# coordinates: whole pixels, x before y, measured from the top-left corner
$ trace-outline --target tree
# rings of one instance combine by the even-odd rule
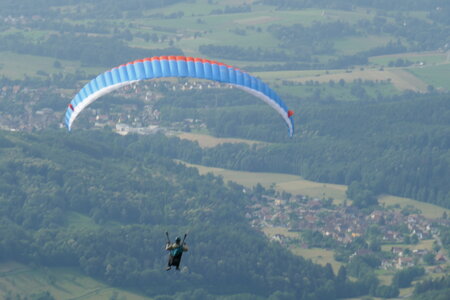
[[[409,287],[410,286],[412,281],[418,277],[422,276],[425,272],[424,268],[420,267],[411,267],[399,271],[395,274],[393,280],[393,284],[401,288]]]
[[[359,182],[355,181],[351,183],[346,192],[346,196],[350,199],[353,200],[353,205],[360,208],[364,208],[379,204],[376,196],[373,191],[372,191]]]
[[[426,264],[432,266],[430,265],[435,265],[436,261],[435,262],[435,257],[434,253],[428,252],[430,253],[427,253],[423,256],[423,260]]]

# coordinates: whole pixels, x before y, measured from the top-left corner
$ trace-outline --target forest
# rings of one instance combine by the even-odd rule
[[[185,167],[148,149],[149,144],[156,148],[170,147],[169,140],[163,136],[139,138],[135,136],[123,137],[104,132],[87,132],[71,135],[61,132],[48,131],[37,134],[13,134],[0,132],[0,203],[1,259],[48,266],[67,266],[81,268],[86,274],[106,281],[116,286],[135,289],[152,296],[184,292],[194,293],[201,288],[206,296],[248,293],[247,299],[254,297],[268,297],[273,294],[282,294],[299,299],[332,299],[335,289],[335,277],[332,271],[293,255],[279,245],[270,243],[261,234],[250,227],[243,215],[243,209],[251,194],[242,194],[243,187],[233,183],[224,183],[221,178],[210,175],[200,176],[195,169]],[[171,233],[189,231],[190,251],[183,260],[184,270],[175,278],[164,271],[164,232],[167,228]],[[78,227],[69,221],[80,214],[93,220],[94,225]]]
[[[179,49],[174,48],[156,49],[152,50],[130,47],[123,42],[114,37],[91,37],[87,34],[82,35],[73,33],[66,33],[63,35],[51,35],[46,39],[37,43],[30,42],[22,33],[16,33],[0,38],[0,51],[15,51],[19,53],[54,57],[59,59],[78,60],[85,65],[106,67],[120,64],[127,61],[130,61],[137,57],[149,57],[164,53],[168,55],[181,55],[184,53]]]
[[[325,96],[314,99],[291,99],[295,110],[299,112],[299,117],[295,119],[298,130],[296,136],[291,140],[283,134],[282,122],[262,105],[257,105],[244,95],[240,96],[241,105],[251,105],[249,109],[244,110],[239,107],[233,107],[233,102],[212,100],[215,98],[206,98],[213,106],[217,105],[213,111],[209,108],[201,109],[194,91],[176,95],[178,106],[173,108],[171,99],[162,99],[159,103],[167,121],[173,121],[188,118],[196,118],[204,120],[214,135],[224,137],[237,137],[272,142],[264,147],[254,147],[242,144],[233,145],[227,144],[204,150],[202,156],[198,155],[200,149],[193,149],[191,159],[184,148],[179,158],[195,163],[218,167],[258,172],[273,172],[299,174],[310,180],[350,185],[354,182],[377,195],[386,193],[402,196],[449,207],[450,192],[447,180],[450,175],[450,163],[447,153],[450,146],[450,129],[448,125],[450,107],[447,94],[435,93],[425,95],[410,93],[397,96],[370,98],[360,102],[331,101]],[[218,90],[213,93],[231,93]],[[212,96],[221,99],[218,95]]]
[[[78,268],[86,274],[123,288],[138,290],[157,299],[170,299],[178,297],[213,299],[217,296],[232,296],[236,299],[335,299],[368,295],[386,298],[398,296],[399,288],[410,287],[413,280],[423,275],[424,269],[420,267],[407,268],[396,272],[391,285],[382,285],[374,273],[374,266],[379,265],[379,258],[373,255],[358,256],[334,273],[329,263],[324,267],[294,255],[277,243],[270,242],[258,231],[250,226],[244,216],[246,206],[250,200],[272,192],[258,186],[248,190],[233,182],[224,182],[222,178],[211,175],[199,175],[198,171],[175,162],[168,157],[177,156],[185,159],[191,157],[194,143],[160,135],[144,136],[129,135],[124,137],[105,131],[84,131],[68,134],[60,131],[48,130],[33,134],[16,134],[0,132],[0,231],[2,235],[0,250],[1,260],[11,260],[48,267],[59,266]],[[174,282],[172,275],[164,271],[164,230],[189,233],[188,239],[191,249],[184,257],[182,270]],[[363,239],[358,239],[341,249],[344,256],[369,247]],[[441,284],[426,281],[415,289],[418,294],[441,288]],[[312,232],[306,232],[304,237],[312,243],[326,241]],[[445,247],[450,246],[450,231],[441,235]]]

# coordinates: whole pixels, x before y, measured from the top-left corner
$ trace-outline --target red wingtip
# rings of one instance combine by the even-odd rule
[[[294,111],[290,110],[288,110],[288,117],[290,117],[294,115]]]
[[[74,108],[72,104],[69,104],[69,108],[73,111],[74,111]]]

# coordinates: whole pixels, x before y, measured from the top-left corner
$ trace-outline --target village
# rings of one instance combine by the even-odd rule
[[[163,128],[159,125],[160,121],[160,111],[154,106],[161,97],[161,89],[165,90],[169,89],[173,91],[182,90],[199,90],[219,87],[220,84],[202,81],[169,83],[168,81],[156,81],[129,85],[115,92],[112,96],[121,99],[124,103],[117,102],[106,110],[102,107],[88,107],[78,121],[77,126],[81,128],[103,128],[108,127],[123,135],[130,133],[149,134],[169,129],[174,130],[205,126],[196,120],[188,119],[175,122],[168,128]],[[29,132],[46,128],[64,128],[63,120],[66,108],[73,96],[73,92],[53,86],[32,88],[15,84],[13,85],[5,85],[0,88],[0,107],[4,107],[0,111],[0,129],[12,131],[24,131]]]
[[[398,269],[425,263],[426,259],[434,266],[429,269],[436,273],[444,272],[447,267],[448,258],[440,248],[442,248],[439,238],[439,226],[450,226],[449,218],[428,219],[413,207],[382,207],[369,213],[346,204],[334,205],[332,199],[312,198],[300,195],[287,197],[283,196],[264,196],[249,206],[246,216],[253,227],[261,230],[268,227],[282,227],[294,232],[302,233],[306,231],[317,232],[340,245],[345,245],[360,237],[365,238],[376,229],[377,239],[384,245],[394,245],[388,249],[391,254],[388,259],[382,259],[380,269]],[[127,86],[114,93],[114,97],[123,100],[123,104],[118,101],[107,110],[102,107],[87,108],[76,124],[82,128],[101,128],[110,127],[120,134],[125,135],[129,133],[150,134],[160,131],[175,130],[205,126],[197,120],[187,119],[171,124],[171,128],[163,128],[160,124],[160,112],[155,105],[161,97],[161,91],[173,90],[171,91],[216,88],[221,85],[204,81],[177,81],[173,82],[161,81],[153,81]],[[0,129],[4,130],[29,132],[46,128],[64,128],[63,119],[66,105],[73,96],[73,92],[55,87],[25,87],[17,85],[4,85],[0,90],[0,105],[6,108],[0,111]],[[300,238],[294,240],[281,234],[270,237],[275,241],[287,246],[311,247],[308,242]],[[433,241],[433,249],[419,247],[421,241]],[[361,249],[353,255],[365,255],[371,249]],[[400,246],[406,244],[410,247]]]
[[[332,199],[319,199],[300,195],[287,197],[262,195],[261,199],[253,199],[253,203],[247,207],[246,217],[254,228],[261,230],[275,227],[287,229],[291,233],[299,233],[298,238],[294,238],[290,235],[279,233],[270,235],[270,239],[287,247],[299,247],[304,248],[317,247],[317,245],[309,245],[304,233],[309,232],[319,233],[325,239],[332,240],[336,247],[347,245],[357,239],[369,240],[374,238],[380,242],[378,249],[369,248],[356,250],[350,257],[361,255],[361,256],[384,252],[379,269],[392,270],[421,265],[429,266],[426,271],[437,273],[448,272],[448,260],[439,238],[439,226],[450,226],[450,221],[445,213],[441,219],[428,219],[418,210],[413,207],[383,206],[368,213],[367,210],[362,210],[344,203],[335,205]],[[423,248],[423,244],[431,245]]]

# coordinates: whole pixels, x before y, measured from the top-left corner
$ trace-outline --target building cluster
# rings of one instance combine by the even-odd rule
[[[52,108],[41,105],[41,101],[45,101],[49,97],[59,97],[63,99],[66,97],[53,88],[54,94],[50,95],[50,88],[34,88],[24,87],[20,85],[13,85],[11,86],[4,86],[0,88],[0,116],[0,129],[14,131],[28,131],[44,129],[53,125],[56,126],[61,122],[64,112],[60,112],[56,111]]]
[[[191,90],[199,90],[211,88],[217,88],[219,84],[203,81],[190,82],[170,81],[151,81],[126,86],[114,92],[111,96],[117,98],[124,99],[123,103],[114,100],[115,105],[87,107],[80,117],[84,123],[77,126],[100,128],[106,127],[115,128],[119,133],[136,132],[145,134],[155,132],[155,127],[159,124],[161,112],[154,106],[166,91]],[[63,121],[66,106],[74,96],[75,91],[60,91],[55,87],[28,88],[17,85],[0,87],[0,94],[0,129],[15,131],[28,131],[44,129],[51,126],[60,127],[64,126]],[[187,119],[172,123],[175,129],[189,129],[205,125],[199,120]],[[48,99],[49,95],[65,104],[60,105],[54,101],[49,103]],[[64,107],[60,110],[55,108]]]
[[[429,270],[432,272],[439,273],[443,272],[446,268],[442,264],[447,262],[447,257],[441,252],[436,253],[432,250],[415,247],[414,246],[412,250],[408,247],[397,247],[391,247],[390,252],[392,253],[392,257],[388,259],[382,259],[380,267],[385,270],[396,269],[401,269],[407,267],[411,267],[415,266],[419,264],[426,264],[425,257],[427,255],[431,255],[433,260],[436,265]]]
[[[323,236],[330,237],[339,243],[345,244],[350,243],[356,238],[360,237],[367,238],[369,234],[374,234],[372,229],[376,228],[376,235],[382,244],[416,244],[422,240],[438,239],[439,232],[435,224],[441,222],[448,222],[448,220],[431,220],[418,213],[407,213],[399,208],[381,208],[368,214],[362,210],[352,206],[338,205],[333,205],[330,199],[311,198],[304,196],[298,196],[283,200],[278,198],[262,196],[262,199],[254,199],[253,204],[248,206],[246,216],[253,227],[260,229],[271,227],[283,227],[294,232],[301,232],[307,230],[320,232]],[[423,262],[424,255],[435,252],[429,249],[392,247],[392,254],[390,259],[383,260],[381,267],[385,269],[401,268],[415,265],[419,262]],[[289,244],[289,238],[280,234],[275,234],[272,239],[283,244]],[[438,263],[446,262],[447,258],[440,252],[433,258]],[[355,253],[355,255],[362,255],[365,253]],[[360,251],[371,251],[366,248]],[[307,247],[306,243],[301,246]]]
[[[430,239],[436,233],[432,225],[431,221],[420,214],[404,214],[400,210],[394,209],[377,210],[367,215],[361,210],[355,207],[342,205],[338,206],[330,205],[330,201],[314,198],[309,198],[305,196],[301,196],[285,200],[266,197],[264,204],[256,203],[248,207],[249,211],[247,215],[254,227],[261,228],[273,226],[281,226],[293,231],[311,230],[320,232],[325,236],[331,237],[337,241],[343,243],[350,243],[354,238],[365,235],[371,225],[377,225],[382,241],[388,243],[397,243],[402,242],[408,237],[413,237],[419,240]]]

